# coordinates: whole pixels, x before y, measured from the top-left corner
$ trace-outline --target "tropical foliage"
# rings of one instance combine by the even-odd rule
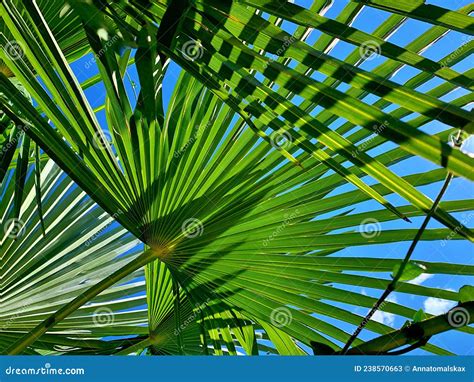
[[[473,53],[471,39],[438,62],[423,56],[423,52],[449,33],[473,34],[472,5],[452,11],[417,0],[351,0],[335,18],[324,17],[333,1],[317,0],[307,8],[290,2],[273,0],[148,0],[87,1],[5,0],[0,4],[0,109],[0,164],[1,280],[0,349],[8,354],[314,354],[340,352],[348,343],[351,353],[385,353],[406,345],[436,354],[453,354],[428,340],[447,329],[473,335],[474,299],[469,284],[459,291],[423,286],[409,281],[424,273],[466,279],[474,273],[473,264],[456,263],[441,255],[414,261],[407,257],[404,242],[430,241],[473,241],[473,232],[467,227],[473,200],[438,200],[422,191],[446,180],[472,181],[474,159],[459,147],[474,130],[469,105],[472,101],[472,70],[462,73],[451,68]],[[397,293],[444,299],[459,305],[448,313],[437,317],[384,298],[375,309],[404,318],[408,322],[400,330],[362,315],[378,301],[363,291],[368,288],[380,295],[393,284]],[[422,21],[430,27],[404,47],[390,42],[390,37],[411,20]],[[385,17],[371,34],[350,26],[365,9],[378,9]],[[163,89],[173,61],[183,69],[168,100]],[[402,85],[391,78],[405,67],[415,68],[415,74]],[[355,247],[372,246],[380,249],[377,256],[350,254]],[[351,48],[343,62],[330,53],[342,42]],[[375,54],[384,59],[372,71],[360,67]],[[371,333],[368,342],[350,335],[359,326]],[[429,165],[427,169],[399,167],[415,159]],[[448,103],[442,98],[456,89],[466,90]],[[400,243],[391,257],[382,251],[390,244]],[[419,229],[422,218],[438,222]],[[85,70],[87,79],[79,80],[78,72]],[[427,92],[419,89],[434,79]]]

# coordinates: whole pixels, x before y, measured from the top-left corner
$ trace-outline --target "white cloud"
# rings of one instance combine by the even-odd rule
[[[421,274],[415,278],[409,281],[408,282],[412,284],[419,285],[420,285],[425,281],[433,277],[433,275],[431,274],[423,273]]]
[[[394,314],[385,312],[379,310],[377,311],[376,311],[372,317],[373,320],[377,321],[386,325],[392,326],[393,325],[395,320],[395,316]]]
[[[450,309],[456,305],[456,302],[434,297],[428,297],[424,302],[424,308],[425,312],[435,315],[438,315],[443,314],[450,310]]]

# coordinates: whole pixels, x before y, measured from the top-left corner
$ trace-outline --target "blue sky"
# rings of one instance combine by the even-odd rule
[[[463,263],[474,264],[473,257],[474,252],[472,245],[464,241],[451,240],[442,245],[440,241],[423,242],[419,243],[413,255],[413,260],[423,260],[435,262]],[[353,248],[343,250],[339,255],[371,257],[403,258],[410,242]],[[430,313],[439,314],[447,311],[453,305],[443,300],[431,299],[398,293],[392,293],[391,300],[410,307],[416,310],[423,309]],[[423,52],[423,56],[438,61],[468,41],[466,35],[456,32],[451,32]],[[452,331],[435,337],[430,342],[459,354],[474,354],[474,345],[467,341],[468,336]],[[463,285],[473,284],[472,278],[446,275],[423,275],[414,281],[425,286],[448,289],[456,291]],[[427,24],[414,20],[409,20],[388,40],[403,47],[431,27]],[[385,20],[387,13],[366,6],[354,23],[354,27],[370,33]],[[462,179],[455,179],[451,184],[443,200],[469,199],[474,196],[474,184]],[[413,158],[391,167],[397,174],[404,175],[431,170],[436,167],[422,158]],[[181,69],[173,62],[168,70],[163,89],[165,102],[167,103]],[[97,72],[95,67],[86,68],[90,56],[76,62],[71,66],[81,82]],[[93,107],[103,103],[104,95],[102,86],[98,85],[88,89],[86,93]],[[406,320],[386,313],[378,312],[375,318],[395,328],[401,327]],[[456,9],[469,4],[469,0],[432,0],[426,2],[447,8]],[[340,41],[330,54],[342,60],[355,48],[349,44]],[[402,84],[420,71],[404,66],[391,80]],[[422,218],[415,218],[410,226],[404,222],[391,222],[382,224],[382,228],[419,228]],[[348,2],[348,0],[336,0],[325,16],[334,19]],[[452,67],[460,73],[472,68],[473,60],[471,56]],[[361,67],[369,71],[381,64],[386,59],[379,57],[365,62]],[[420,188],[429,197],[434,198],[440,189],[441,183]],[[435,121],[423,127],[424,131],[436,132],[446,129],[443,125]],[[366,202],[356,206],[356,213],[379,207],[375,202]],[[449,101],[468,93],[464,90],[458,89],[443,97],[443,101]],[[417,90],[426,91],[442,83],[440,79],[432,79]],[[349,333],[355,330],[353,326],[323,317]],[[454,215],[469,226],[473,225],[468,213],[460,213]],[[366,289],[361,292],[377,298],[382,291]],[[374,155],[382,152],[393,145],[387,144],[369,153]],[[406,204],[398,197],[393,195],[388,198],[394,204]],[[134,68],[130,68],[129,74],[133,82],[138,83]],[[464,149],[474,153],[474,144],[470,140]],[[313,43],[320,34],[315,31],[309,38],[308,43]],[[364,330],[360,337],[367,340],[373,336]],[[282,27],[291,33],[294,27],[285,22]],[[301,6],[309,7],[310,1],[294,1]],[[364,314],[368,310],[357,307],[354,311],[359,314]],[[365,101],[371,103],[379,98],[370,95]],[[361,291],[359,288],[336,285],[338,287]],[[429,228],[441,227],[439,223],[431,222]],[[99,115],[99,120],[106,126],[102,111]],[[418,350],[410,354],[426,354],[423,350]],[[131,83],[126,83],[132,99]],[[348,185],[340,191],[346,191],[353,186]],[[340,122],[336,121],[333,126],[337,126]],[[390,275],[382,275],[388,279]],[[415,112],[410,118],[416,116]]]

